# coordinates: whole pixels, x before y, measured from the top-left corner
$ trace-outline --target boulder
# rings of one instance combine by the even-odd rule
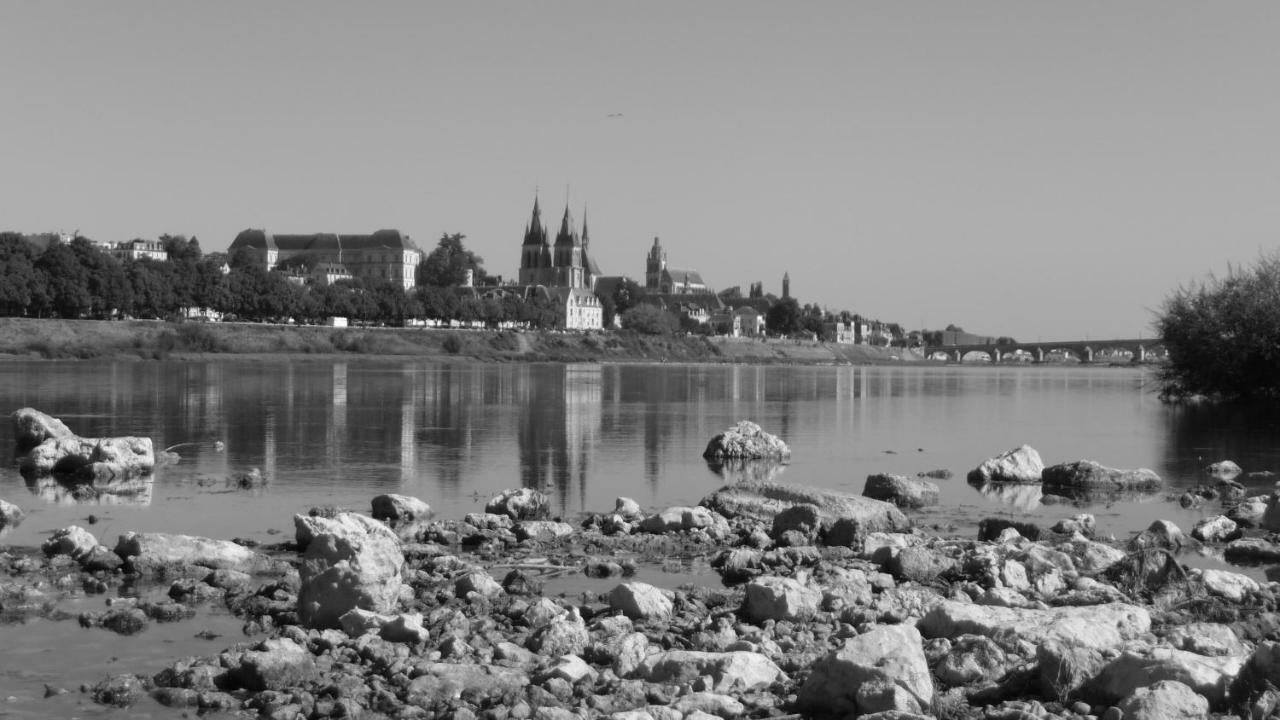
[[[780,512],[796,505],[807,504],[817,506],[830,544],[848,545],[873,532],[904,532],[910,530],[911,522],[897,507],[889,503],[846,492],[779,483],[755,483],[727,486],[704,498],[700,504],[728,518],[743,518],[770,523]],[[841,537],[848,542],[837,542]]]
[[[1243,528],[1259,527],[1263,523],[1267,510],[1270,505],[1270,498],[1266,496],[1252,496],[1242,500],[1227,511],[1227,517]],[[1280,530],[1280,517],[1277,517],[1274,522],[1275,528],[1271,531]]]
[[[356,607],[378,613],[391,613],[394,609],[401,590],[401,570],[405,562],[400,542],[392,530],[376,521],[330,520],[299,515],[294,517],[298,534],[303,536],[304,530],[311,535],[299,568],[298,612],[302,624],[313,628],[337,628],[344,613]]]
[[[18,525],[24,517],[24,513],[19,506],[4,500],[0,498],[0,529],[11,527]]]
[[[1147,687],[1139,688],[1116,705],[1125,720],[1204,720],[1208,717],[1209,702],[1185,684],[1174,680],[1164,680]]]
[[[573,685],[584,680],[594,682],[599,675],[587,662],[577,655],[570,654],[560,656],[552,661],[550,665],[534,677],[536,682],[543,683],[550,679],[556,678]]]
[[[956,560],[935,549],[923,547],[907,547],[894,554],[887,565],[888,571],[901,581],[910,581],[920,583],[930,583],[940,575],[953,569],[957,564]]]
[[[892,474],[875,474],[867,477],[863,492],[864,496],[879,500],[890,502],[899,507],[918,508],[937,504],[940,496],[939,486],[927,480]]]
[[[163,572],[176,566],[196,566],[213,569],[228,569],[251,573],[275,572],[282,569],[285,565],[253,550],[230,541],[178,534],[127,532],[119,537],[114,551],[136,572],[147,574]]]
[[[1139,606],[1117,603],[1078,607],[1060,607],[1043,610],[984,606],[947,600],[933,607],[917,624],[924,637],[954,638],[966,634],[980,635],[992,638],[1006,647],[1016,646],[1019,641],[1039,644],[1054,640],[1068,644],[1101,649],[1114,647],[1150,631],[1151,619],[1147,610]]]
[[[395,643],[405,643],[414,644],[426,642],[429,638],[429,632],[422,626],[423,618],[420,613],[400,613],[382,625],[379,631],[379,636],[384,640]]]
[[[501,595],[504,591],[503,587],[485,570],[477,568],[458,578],[455,583],[455,596],[462,598],[473,592],[481,596],[490,597]]]
[[[674,650],[653,654],[643,659],[628,676],[654,683],[690,683],[702,677],[712,677],[712,691],[717,692],[737,691],[742,692],[765,688],[780,680],[786,680],[786,675],[774,662],[761,653],[746,651],[710,652]]]
[[[1134,550],[1157,548],[1164,549],[1176,553],[1186,544],[1186,538],[1182,530],[1173,522],[1161,519],[1155,521],[1144,531],[1135,536],[1129,543],[1130,548]]]
[[[643,517],[643,512],[639,504],[633,499],[626,497],[618,497],[615,501],[615,505],[614,514],[619,515],[624,521],[632,522],[636,521]]]
[[[505,490],[490,500],[485,507],[485,513],[505,515],[514,520],[542,520],[550,518],[550,501],[546,495],[536,490],[529,488]]]
[[[976,484],[995,482],[1036,483],[1040,481],[1045,466],[1038,452],[1028,445],[1023,445],[985,461],[978,467],[968,473],[968,482]]]
[[[888,625],[878,627],[866,633],[846,640],[842,648],[832,651],[813,664],[810,675],[798,691],[796,705],[803,711],[850,716],[885,711],[928,713],[931,708],[934,688],[919,632],[911,625]]]
[[[1221,480],[1232,480],[1241,474],[1242,470],[1239,465],[1229,459],[1212,463],[1205,467],[1205,472],[1209,477]]]
[[[1092,536],[1096,529],[1096,519],[1093,514],[1083,513],[1069,518],[1065,518],[1060,520],[1051,527],[1051,530],[1056,533],[1071,535],[1078,533],[1086,537]]]
[[[1266,499],[1265,509],[1259,522],[1260,526],[1264,529],[1273,532],[1280,531],[1280,490],[1275,490]]]
[[[339,529],[343,532],[356,533],[379,533],[388,529],[384,524],[370,517],[352,512],[339,512],[330,517],[319,515],[295,515],[295,542],[300,552],[305,551],[314,537],[318,534]]]
[[[1191,577],[1199,579],[1210,594],[1228,599],[1234,602],[1241,602],[1246,596],[1260,592],[1261,587],[1257,581],[1243,574],[1220,570],[1200,568],[1190,570]]]
[[[712,438],[702,456],[708,459],[769,459],[784,460],[790,458],[790,449],[785,442],[773,435],[766,432],[753,422],[744,420]]]
[[[566,523],[547,520],[524,520],[515,525],[514,532],[518,540],[530,540],[540,542],[548,542],[572,536],[574,532],[574,527]]]
[[[961,636],[955,640],[947,652],[934,668],[934,672],[938,679],[948,686],[960,686],[984,680],[990,680],[1002,677],[1010,664],[1007,654],[999,645],[989,638],[981,636]]]
[[[499,702],[506,696],[521,696],[530,684],[530,678],[524,670],[491,665],[452,663],[427,663],[417,664],[414,669],[415,677],[407,686],[406,694],[408,703],[424,707],[434,707],[438,702],[443,708],[459,701],[465,693],[469,702],[486,705]]]
[[[545,657],[555,657],[563,655],[582,655],[589,642],[589,634],[576,609],[568,615],[552,619],[533,633],[528,640],[527,647]]]
[[[608,599],[611,609],[621,612],[627,617],[634,620],[661,620],[670,618],[673,611],[673,601],[662,590],[642,582],[628,582],[617,585],[609,594]]]
[[[1229,689],[1248,661],[1246,656],[1228,656],[1210,657],[1165,647],[1135,647],[1126,650],[1105,665],[1091,686],[1092,696],[1104,702],[1114,704],[1139,689],[1167,679],[1184,683],[1197,693],[1207,698],[1211,706],[1221,708],[1227,703]]]
[[[14,437],[18,452],[25,452],[49,439],[74,438],[74,434],[61,420],[29,407],[16,410],[11,416],[14,423]]]
[[[98,541],[91,533],[78,526],[73,525],[54,532],[50,539],[43,543],[41,548],[46,556],[67,555],[78,561],[86,557],[98,547]]]
[[[793,578],[774,576],[758,577],[747,584],[744,608],[746,616],[754,622],[762,622],[768,620],[805,620],[813,617],[817,612],[823,598],[821,590],[809,586]]]
[[[1133,470],[1109,468],[1091,460],[1083,459],[1078,461],[1060,464],[1044,468],[1041,477],[1042,485],[1047,489],[1090,490],[1110,490],[1115,491],[1138,490],[1154,490],[1163,486],[1163,481],[1158,474],[1149,469],[1143,468]]]
[[[1219,515],[1214,517],[1204,518],[1197,522],[1190,533],[1192,537],[1202,542],[1228,542],[1241,536],[1241,531],[1236,522],[1223,515]]]
[[[1174,648],[1206,656],[1215,656],[1248,655],[1253,648],[1241,639],[1229,626],[1216,623],[1195,622],[1173,626],[1165,636],[1164,641]]]
[[[415,497],[397,494],[383,494],[373,498],[371,502],[371,514],[374,519],[386,521],[395,524],[425,519],[430,515],[430,506],[424,501]]]
[[[317,674],[315,658],[306,648],[290,639],[281,637],[265,640],[241,656],[239,665],[230,669],[228,673],[236,684],[253,691],[274,690],[283,690],[303,685]]]
[[[120,437],[97,439],[72,437],[46,439],[19,459],[19,468],[24,477],[38,477],[53,474],[89,482],[105,482],[136,477],[150,474],[155,468],[155,457],[151,439],[138,437]]]
[[[983,541],[999,541],[1005,531],[1011,529],[1026,540],[1035,541],[1039,540],[1041,536],[1041,528],[1034,523],[1017,521],[1006,518],[987,518],[979,522],[978,531],[978,540]]]
[[[1099,648],[1076,645],[1067,641],[1051,640],[1038,645],[1036,649],[1036,660],[1040,670],[1041,691],[1046,697],[1064,702],[1076,697],[1082,688],[1096,677],[1107,662]]]
[[[1229,562],[1280,562],[1280,544],[1273,543],[1261,538],[1242,538],[1229,542],[1224,551],[1224,557]]]
[[[673,506],[642,519],[639,526],[641,531],[658,534],[685,531],[712,527],[723,522],[723,518],[717,518],[715,514],[705,507]]]
[[[378,631],[391,620],[391,616],[373,612],[359,608],[353,608],[339,617],[339,627],[350,637],[355,638],[369,632]]]

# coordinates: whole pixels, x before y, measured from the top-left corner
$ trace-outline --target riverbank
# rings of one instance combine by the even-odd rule
[[[158,321],[112,321],[0,318],[0,356],[12,359],[161,359],[211,355],[374,355],[443,359],[458,358],[497,362],[672,362],[776,364],[882,364],[921,361],[919,354],[902,349],[785,340],[767,341],[743,338],[688,336],[650,336],[624,331],[604,331],[588,333],[407,328],[339,328],[238,323],[170,323]]]

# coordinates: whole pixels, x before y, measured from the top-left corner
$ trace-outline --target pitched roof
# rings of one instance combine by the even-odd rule
[[[698,271],[694,270],[688,270],[667,268],[664,272],[673,284],[690,284],[705,285]]]
[[[260,229],[248,229],[238,234],[231,247],[249,247],[259,249],[277,249],[291,252],[384,249],[421,250],[411,238],[397,230],[391,229],[378,230],[370,234],[347,234],[325,233],[303,234],[273,234]]]

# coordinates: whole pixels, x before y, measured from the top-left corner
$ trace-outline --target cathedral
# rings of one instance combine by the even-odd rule
[[[552,244],[547,228],[542,223],[538,199],[535,198],[531,221],[525,229],[518,280],[520,285],[536,285],[593,290],[600,271],[589,252],[589,237],[585,211],[581,236],[579,236],[567,204],[559,230]]]

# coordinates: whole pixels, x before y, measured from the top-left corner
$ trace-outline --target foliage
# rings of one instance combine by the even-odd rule
[[[458,354],[461,350],[463,346],[462,340],[456,332],[450,333],[443,339],[442,347],[446,352],[452,355]]]
[[[417,281],[419,285],[438,286],[456,286],[464,284],[467,270],[473,270],[473,283],[478,285],[488,276],[483,268],[483,258],[466,249],[463,243],[465,235],[458,233],[452,234],[444,233],[440,239],[436,248],[426,256],[418,268]]]
[[[797,301],[793,298],[788,298],[779,301],[770,307],[765,317],[766,329],[773,334],[787,336],[802,329],[801,322],[801,309]]]
[[[1160,370],[1161,393],[1167,397],[1203,396],[1221,398],[1265,397],[1280,398],[1280,297],[1280,252],[1262,256],[1253,268],[1230,270],[1227,277],[1220,279],[1212,277],[1201,283],[1178,289],[1166,299],[1154,322],[1168,353],[1168,361]]]
[[[672,335],[679,329],[679,320],[669,312],[650,304],[640,304],[628,310],[622,314],[621,321],[623,329],[632,330],[642,334],[651,335]]]

